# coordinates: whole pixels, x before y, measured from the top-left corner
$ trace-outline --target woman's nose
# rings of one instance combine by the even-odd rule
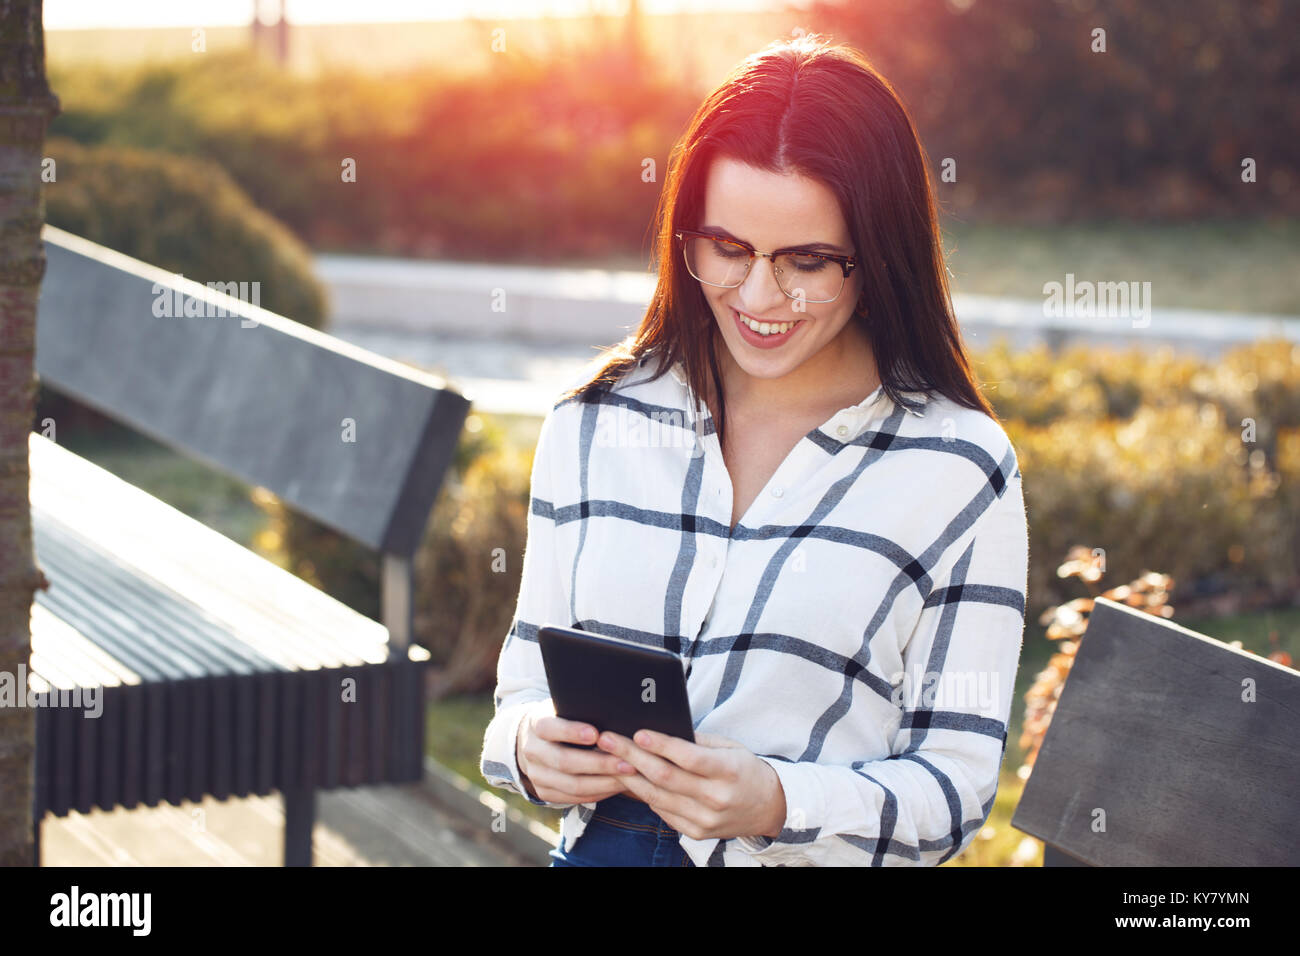
[[[743,302],[753,303],[742,310],[760,315],[771,309],[773,303],[788,298],[777,280],[774,261],[769,257],[755,255],[749,271],[739,288]]]

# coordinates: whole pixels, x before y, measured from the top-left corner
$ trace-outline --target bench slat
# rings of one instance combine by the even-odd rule
[[[43,382],[228,475],[270,491],[312,517],[375,550],[410,557],[418,547],[470,405],[441,378],[373,354],[276,314],[47,225],[43,231],[47,267],[40,291],[35,370]],[[203,305],[203,316],[164,315],[165,307],[187,299]],[[355,441],[344,440],[345,421],[355,422]]]

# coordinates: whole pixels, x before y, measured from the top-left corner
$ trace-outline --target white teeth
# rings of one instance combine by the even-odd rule
[[[740,318],[746,325],[754,331],[762,335],[777,334],[783,334],[797,323],[783,323],[779,324],[765,323],[759,323],[742,315]]]

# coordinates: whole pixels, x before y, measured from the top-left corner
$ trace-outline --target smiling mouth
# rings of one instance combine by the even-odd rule
[[[806,320],[796,320],[779,323],[759,322],[733,308],[734,317],[756,334],[764,336],[779,336],[792,330]]]

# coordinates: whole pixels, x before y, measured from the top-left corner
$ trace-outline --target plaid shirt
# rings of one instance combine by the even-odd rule
[[[683,657],[695,729],[734,738],[771,765],[781,782],[788,811],[780,835],[679,841],[696,865],[937,865],[970,844],[989,814],[997,789],[1024,626],[1028,550],[1027,524],[1017,457],[1003,429],[990,418],[940,396],[908,392],[898,406],[879,388],[857,405],[842,409],[798,441],[732,531],[732,486],[707,406],[690,391],[679,363],[653,382],[654,359],[646,358],[595,403],[559,402],[544,419],[533,464],[526,548],[515,618],[499,657],[494,717],[486,730],[480,768],[489,784],[526,795],[516,763],[516,733],[525,706],[550,697],[536,635],[541,624],[560,624],[672,650]],[[591,818],[596,804],[554,805],[528,796],[533,803],[567,808],[560,832],[571,849]]]

